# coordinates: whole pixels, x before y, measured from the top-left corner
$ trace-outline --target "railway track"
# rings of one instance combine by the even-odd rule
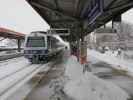
[[[47,71],[49,70],[52,63],[50,62],[46,64],[30,64],[25,58],[21,57],[22,58],[12,60],[6,61],[8,62],[3,62],[4,64],[1,63],[0,66],[0,100],[5,100],[10,96],[22,86],[27,82],[34,76],[38,73],[43,70],[43,71]],[[7,63],[9,64],[6,64]],[[3,66],[4,65],[6,66]]]
[[[14,54],[10,54],[2,55],[0,57],[0,61],[6,60],[14,58],[23,56],[23,53],[12,53]]]

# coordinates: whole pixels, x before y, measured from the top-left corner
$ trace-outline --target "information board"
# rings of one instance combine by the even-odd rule
[[[96,18],[101,15],[101,14],[103,11],[103,0],[91,0],[87,8],[86,9],[85,14],[84,12],[84,16],[87,20],[88,19],[89,24],[91,24],[95,23]]]
[[[48,30],[48,34],[57,34],[62,36],[66,36],[70,35],[70,30],[68,29],[61,28],[63,29],[52,29]]]

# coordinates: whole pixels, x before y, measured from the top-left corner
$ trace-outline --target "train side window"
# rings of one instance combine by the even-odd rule
[[[51,48],[51,37],[49,35],[47,38],[48,48]]]
[[[56,38],[52,37],[50,37],[51,44],[51,48],[56,48],[57,47],[56,44],[58,40]]]

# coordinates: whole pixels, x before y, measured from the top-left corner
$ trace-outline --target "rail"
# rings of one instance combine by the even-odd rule
[[[22,66],[15,66],[15,67],[14,69],[11,65],[12,69],[11,67],[10,70],[9,69],[8,71],[9,72],[4,72],[2,71],[6,71],[6,70],[10,68],[8,68],[8,64],[7,66],[4,66],[0,67],[0,72],[2,72],[0,76],[0,100],[5,100],[14,93],[22,86],[27,82],[34,76],[39,72],[43,70],[44,71],[48,71],[50,69],[49,65],[50,67],[50,63],[46,64],[42,65],[44,64],[37,64],[39,65],[34,64],[30,64],[26,62],[23,66],[21,63],[17,64]]]
[[[23,56],[23,53],[11,53],[13,54],[8,54],[0,55],[0,61],[6,60],[19,57]]]

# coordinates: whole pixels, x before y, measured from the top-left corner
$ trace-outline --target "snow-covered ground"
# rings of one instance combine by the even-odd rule
[[[69,59],[65,60],[63,64],[63,65],[65,69],[64,75],[61,75],[61,80],[64,80],[64,83],[60,85],[64,87],[63,89],[66,95],[75,100],[128,100],[129,96],[127,92],[126,92],[122,89],[116,85],[111,82],[101,79],[94,75],[90,72],[87,72],[83,73],[83,66],[79,63],[77,61],[76,57],[72,56],[69,57]],[[19,73],[16,71],[18,71],[28,66],[27,69],[30,69],[29,63],[24,59],[21,57],[18,59],[10,60],[6,62],[2,62],[0,65],[0,71],[2,72],[0,76],[0,79],[5,79],[1,81],[0,86],[0,92],[2,93],[4,89],[8,88],[10,85],[17,81],[18,78],[19,80],[20,75],[17,77],[7,79],[9,78],[7,77],[11,75],[11,77],[13,76],[12,73]],[[94,60],[93,61],[93,63],[94,63],[98,62],[97,57],[97,56],[92,55],[88,57],[90,57],[90,61]],[[70,100],[68,99],[62,99],[65,100]],[[37,66],[35,65],[34,67],[36,68]],[[93,53],[93,54],[97,55],[94,53]],[[22,74],[20,72],[21,76]],[[6,76],[7,78],[4,78]],[[8,87],[5,86],[7,86],[8,83]],[[10,64],[10,68],[9,66]],[[21,64],[21,68],[20,66]],[[63,77],[64,79],[62,79]],[[41,98],[40,100],[42,100]],[[61,67],[62,69],[62,66]],[[65,78],[64,77],[65,75]]]
[[[130,63],[131,62],[133,61],[133,51],[132,50],[122,51],[121,49],[121,53],[122,54],[118,55],[118,51],[117,50],[115,51],[109,50],[107,51],[103,54],[110,56],[116,57],[116,58],[125,60],[125,61]]]
[[[89,58],[89,57],[93,57],[99,60],[107,63],[113,65],[112,67],[115,67],[113,68],[127,71],[127,75],[128,74],[132,76],[133,76],[133,64],[130,60],[130,63],[128,60],[122,59],[118,57],[111,55],[111,53],[107,53],[103,54],[94,50],[92,50],[88,49],[88,60]]]
[[[14,39],[7,39],[9,38],[4,39],[2,37],[0,37],[0,39],[3,39],[3,40],[0,41],[0,49],[5,49],[18,48],[17,43],[18,42]],[[19,52],[16,50],[11,50],[9,51],[0,51],[0,56],[10,55],[11,54],[15,54]]]
[[[6,47],[17,47],[17,40],[13,39],[10,39],[6,38],[7,39],[3,39],[1,42],[0,40],[0,46],[3,47],[1,46]]]
[[[83,73],[83,67],[77,62],[76,57],[73,56],[69,58],[66,64],[66,67],[65,74],[68,78],[68,80],[64,88],[65,93],[71,97],[72,99],[77,100],[127,100],[129,97],[127,93],[123,90],[117,86],[110,82],[105,81],[93,75],[93,74],[89,72]]]

